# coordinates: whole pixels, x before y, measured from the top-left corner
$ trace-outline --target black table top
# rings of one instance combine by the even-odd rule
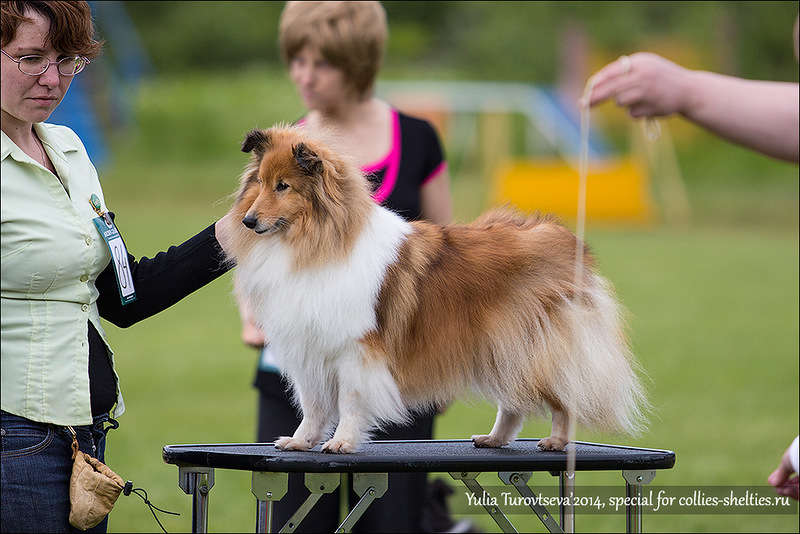
[[[541,451],[537,447],[538,439],[519,439],[502,448],[476,448],[470,440],[439,440],[377,441],[364,443],[355,454],[330,454],[319,452],[319,445],[310,451],[282,451],[275,448],[273,443],[168,445],[163,448],[163,458],[166,463],[181,466],[206,467],[241,470],[275,472],[422,472],[561,471],[566,470],[566,452]],[[637,448],[576,441],[576,471],[599,470],[651,470],[673,468],[675,461],[675,453],[667,450]]]

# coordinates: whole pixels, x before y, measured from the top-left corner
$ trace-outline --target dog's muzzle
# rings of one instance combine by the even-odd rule
[[[247,215],[242,219],[242,223],[248,228],[253,230],[258,234],[269,233],[273,233],[286,227],[288,223],[285,218],[281,217],[276,220],[272,225],[266,225],[260,222],[257,217],[251,215]]]
[[[250,229],[254,229],[257,223],[257,218],[254,217],[249,215],[247,215],[243,218],[242,222],[244,225]]]

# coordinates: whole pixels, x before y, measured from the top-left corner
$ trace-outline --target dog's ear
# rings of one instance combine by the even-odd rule
[[[255,150],[255,152],[260,158],[264,153],[270,146],[271,142],[269,134],[266,130],[252,129],[247,135],[241,146],[241,150],[246,153]]]
[[[302,142],[292,147],[292,153],[299,167],[308,175],[319,175],[322,171],[323,165],[321,160],[318,155],[308,148],[308,147]]]

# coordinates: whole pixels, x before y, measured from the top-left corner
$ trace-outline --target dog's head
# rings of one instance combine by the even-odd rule
[[[267,130],[251,130],[242,142],[242,151],[252,154],[250,164],[245,171],[233,209],[234,215],[246,228],[258,234],[269,235],[282,235],[292,240],[321,240],[322,236],[344,238],[343,234],[353,229],[352,221],[363,214],[370,201],[366,181],[358,169],[344,158],[334,153],[321,142],[312,138],[299,127],[277,126]]]
[[[324,180],[325,166],[317,150],[311,147],[303,137],[291,129],[273,129],[267,130],[253,130],[248,133],[242,145],[242,151],[253,153],[253,164],[244,175],[237,201],[238,209],[243,212],[241,223],[258,234],[269,234],[284,231],[311,214],[319,191],[318,184]]]

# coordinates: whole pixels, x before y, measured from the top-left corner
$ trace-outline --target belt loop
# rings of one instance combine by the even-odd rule
[[[119,428],[119,422],[109,416],[108,421],[106,422],[108,422],[110,426],[104,428],[103,431],[104,435],[108,435],[107,434],[110,430]]]
[[[71,435],[72,439],[71,447],[72,451],[72,460],[75,459],[79,451],[79,445],[77,439],[77,434],[72,426],[66,426],[66,430],[67,429]]]

